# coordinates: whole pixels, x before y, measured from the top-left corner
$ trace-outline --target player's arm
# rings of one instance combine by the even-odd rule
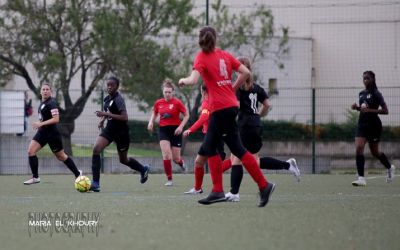
[[[200,115],[200,116],[196,122],[188,129],[184,131],[184,136],[188,136],[192,133],[196,132],[199,129],[207,122],[208,122],[209,116],[209,112],[207,109],[203,109]]]
[[[233,86],[234,91],[237,91],[249,77],[250,76],[250,72],[249,69],[242,64],[241,64],[238,69],[238,73],[239,73],[237,78]]]
[[[51,109],[52,118],[48,120],[44,121],[37,121],[33,123],[33,128],[36,129],[37,129],[43,126],[55,124],[59,123],[59,113],[58,108],[54,108],[56,109]]]
[[[381,108],[376,109],[372,109],[368,108],[368,106],[363,107],[362,105],[360,109],[360,111],[364,113],[368,112],[369,113],[374,113],[382,115],[387,115],[389,112],[386,104],[384,102],[382,105],[381,103]]]
[[[181,86],[189,85],[193,85],[198,83],[198,78],[199,80],[200,75],[199,71],[195,70],[192,70],[191,75],[185,78],[181,78],[178,82],[178,85]]]
[[[187,110],[184,113],[184,117],[181,122],[180,124],[175,131],[175,135],[178,135],[182,133],[183,129],[183,128],[186,124],[189,119],[189,114]]]
[[[156,113],[153,109],[153,111],[149,120],[149,122],[147,127],[148,131],[151,131],[152,133],[154,126],[154,122],[156,117]]]
[[[120,114],[115,114],[108,112],[100,111],[96,111],[96,115],[99,117],[110,117],[115,120],[124,121],[128,121],[128,116],[126,110],[124,110],[120,112],[122,113]]]
[[[270,104],[268,99],[267,98],[262,102],[262,106],[259,112],[260,117],[262,117],[266,116],[270,108]]]
[[[351,109],[354,110],[360,111],[360,107],[358,106],[356,102],[355,102],[351,105]]]
[[[104,126],[105,117],[101,117],[99,122],[98,127],[100,129],[102,129]]]

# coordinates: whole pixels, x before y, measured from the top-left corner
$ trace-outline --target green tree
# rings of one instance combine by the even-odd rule
[[[254,63],[262,59],[268,59],[272,60],[282,69],[284,66],[280,59],[282,55],[289,53],[288,40],[289,27],[284,27],[276,28],[274,24],[274,18],[271,10],[264,5],[255,5],[253,11],[242,11],[237,14],[230,13],[229,8],[218,0],[211,7],[211,17],[209,22],[217,31],[219,35],[217,43],[217,46],[232,52],[239,52],[243,55],[246,55]],[[197,34],[189,39],[175,39],[172,47],[174,48],[175,73],[177,77],[186,76],[189,72],[195,51],[199,50],[197,43]],[[181,94],[189,105],[190,113],[189,123],[193,123],[197,118],[201,99],[199,85],[192,89],[183,89]],[[257,72],[253,72],[256,78]],[[278,41],[273,43],[274,38]]]
[[[62,135],[66,152],[71,154],[71,136],[75,128],[75,120],[81,114],[88,99],[100,80],[108,70],[107,64],[103,64],[98,68],[101,58],[95,53],[94,48],[93,34],[90,28],[93,17],[91,10],[93,6],[93,1],[79,1],[75,0],[67,1],[56,0],[51,2],[30,0],[10,0],[1,5],[0,37],[1,43],[1,49],[0,60],[6,64],[8,73],[23,78],[32,92],[40,99],[40,85],[44,82],[50,82],[53,86],[53,91],[57,100],[60,104],[60,131]],[[75,100],[71,97],[70,88],[72,81],[80,81],[80,96]],[[87,77],[89,72],[93,72],[94,78]]]
[[[40,84],[47,81],[54,85],[55,96],[60,104],[60,131],[63,137],[65,151],[71,154],[71,136],[75,128],[75,121],[82,112],[91,94],[101,80],[107,73],[121,74],[127,81],[128,90],[134,90],[133,96],[143,96],[140,98],[147,101],[147,94],[154,93],[143,85],[153,81],[155,76],[160,77],[167,74],[165,63],[169,55],[168,50],[154,42],[154,37],[165,28],[179,32],[185,32],[194,20],[186,16],[186,11],[191,9],[190,0],[168,0],[164,1],[152,0],[123,1],[71,0],[38,1],[34,0],[7,0],[0,5],[0,57],[1,67],[0,74],[7,76],[12,75],[22,77],[35,95],[40,99]],[[80,94],[77,98],[72,98],[70,91],[72,82],[79,82]]]
[[[160,95],[161,91],[160,87],[163,80],[167,77],[173,77],[170,44],[165,41],[175,34],[184,34],[192,31],[198,24],[195,18],[189,15],[193,7],[190,0],[169,0],[165,1],[153,0],[131,1],[117,1],[118,8],[112,0],[103,5],[100,11],[101,15],[96,20],[95,30],[98,35],[99,52],[112,63],[113,69],[122,80],[122,85],[129,95],[138,102],[139,108],[146,111]]]

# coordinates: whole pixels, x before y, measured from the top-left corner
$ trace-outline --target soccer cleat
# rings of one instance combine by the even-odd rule
[[[144,168],[144,172],[140,173],[141,177],[140,179],[140,183],[143,184],[148,180],[148,175],[150,170],[150,166],[149,165],[145,165]]]
[[[297,181],[300,182],[300,171],[297,165],[297,163],[295,159],[293,158],[291,158],[286,161],[290,164],[289,171],[292,172]]]
[[[218,202],[225,202],[226,200],[224,192],[211,192],[208,197],[205,198],[198,201],[199,203],[205,205],[209,205]]]
[[[187,169],[185,164],[183,161],[182,166],[180,166],[182,173],[186,174]]]
[[[91,186],[89,190],[89,191],[96,192],[100,192],[100,187],[99,183],[95,182],[92,182]]]
[[[198,190],[194,189],[196,188],[192,188],[188,191],[184,192],[184,194],[191,194],[196,195],[194,194],[199,194],[203,193],[203,190],[201,188]]]
[[[352,182],[352,185],[355,186],[366,186],[366,181],[364,177],[359,176],[357,180]]]
[[[83,171],[82,170],[79,170],[78,169],[79,173],[78,177],[83,175]]]
[[[264,189],[260,191],[259,196],[260,194],[260,199],[258,205],[258,207],[262,207],[266,206],[269,201],[270,197],[272,194],[275,188],[276,184],[272,183],[268,183],[267,185]]]
[[[229,192],[225,194],[225,198],[226,198],[228,202],[239,202],[240,200],[239,193],[237,194],[233,194],[230,192]]]
[[[25,185],[29,185],[33,184],[40,183],[40,177],[36,178],[32,177],[32,178],[28,180],[23,183]]]
[[[173,186],[173,181],[171,180],[169,180],[163,185],[168,186]]]
[[[393,165],[391,165],[391,168],[387,169],[387,175],[386,182],[388,183],[392,182],[395,176],[395,166]]]

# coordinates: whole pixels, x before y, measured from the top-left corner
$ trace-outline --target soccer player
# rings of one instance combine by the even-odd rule
[[[238,111],[238,102],[235,95],[235,90],[237,90],[250,75],[250,71],[234,57],[231,54],[216,47],[217,36],[214,28],[207,26],[201,29],[199,33],[199,45],[202,49],[196,56],[190,76],[179,80],[179,86],[196,84],[201,76],[207,87],[209,95],[210,115],[207,133],[203,143],[204,149],[207,155],[213,186],[212,190],[208,197],[199,200],[199,203],[206,205],[218,202],[226,201],[225,194],[223,190],[222,169],[222,160],[217,151],[217,143],[222,140],[227,144],[231,152],[240,159],[247,170],[257,184],[260,192],[260,198],[258,206],[263,207],[267,204],[272,193],[275,187],[275,183],[268,183],[262,173],[256,160],[253,155],[246,150],[241,143],[236,122],[236,118]],[[231,78],[232,71],[239,72],[237,80],[233,86]]]
[[[300,173],[295,158],[290,158],[287,162],[269,157],[265,157],[259,158],[258,153],[262,146],[262,132],[261,117],[267,115],[270,105],[267,94],[264,89],[254,82],[252,75],[250,75],[243,86],[237,90],[236,94],[239,101],[239,107],[238,122],[240,137],[243,144],[246,149],[253,154],[255,158],[259,161],[260,167],[262,169],[280,170],[285,169],[293,173],[298,182],[300,180]],[[243,176],[243,169],[241,161],[233,155],[231,175],[231,190],[225,196],[228,201],[238,202],[240,200],[239,191],[240,186]],[[239,57],[238,60],[252,72],[252,66],[249,59],[246,57]],[[258,104],[262,105],[260,109]]]
[[[208,97],[207,88],[203,85],[201,89],[202,98],[201,113],[198,120],[188,129],[183,132],[183,136],[186,137],[195,132],[202,127],[203,134],[206,134],[208,126],[209,114],[210,114],[209,107],[209,102]],[[184,194],[199,194],[203,193],[202,185],[204,176],[204,166],[207,160],[206,154],[202,145],[199,150],[195,160],[194,174],[195,180],[194,186],[188,191]],[[226,155],[224,149],[223,141],[220,141],[217,146],[217,150],[220,155],[222,160],[224,160]]]
[[[25,185],[40,183],[40,178],[38,172],[38,159],[36,155],[46,144],[49,144],[50,148],[59,161],[62,161],[71,171],[76,177],[82,174],[82,170],[78,170],[73,160],[64,152],[61,135],[57,127],[57,123],[59,123],[59,111],[55,99],[51,97],[52,91],[51,85],[48,83],[43,83],[41,87],[41,102],[38,109],[39,121],[34,122],[32,125],[33,129],[38,130],[31,141],[28,148],[29,163],[32,173],[32,178],[24,182]]]
[[[155,119],[159,116],[159,142],[162,153],[164,170],[167,178],[166,186],[173,186],[172,165],[171,160],[178,164],[184,173],[186,170],[182,156],[181,158],[182,134],[183,129],[189,118],[189,114],[184,105],[179,99],[173,96],[174,88],[171,79],[166,79],[162,85],[163,98],[158,99],[154,104],[152,113],[148,125],[148,130],[153,132]],[[180,117],[181,113],[184,117],[181,121]]]
[[[364,152],[365,145],[368,141],[371,154],[379,160],[387,170],[387,176],[386,181],[389,182],[393,181],[395,170],[395,166],[391,165],[385,154],[379,150],[379,143],[382,130],[382,124],[378,115],[387,115],[389,112],[386,104],[382,95],[378,89],[376,84],[374,71],[365,71],[363,74],[363,82],[365,87],[366,88],[359,93],[359,104],[355,103],[351,104],[351,109],[356,110],[360,112],[355,136],[356,154],[356,162],[358,177],[358,179],[352,182],[352,186],[366,186],[366,181],[364,177],[364,167],[365,163]]]
[[[96,111],[95,114],[101,118],[97,128],[102,129],[100,134],[97,138],[93,149],[92,162],[93,181],[90,190],[96,192],[100,192],[100,173],[101,163],[100,154],[110,143],[114,141],[117,147],[120,163],[121,163],[140,173],[140,183],[146,183],[150,169],[149,165],[143,165],[133,158],[127,156],[130,144],[129,133],[129,128],[127,123],[128,117],[125,102],[123,98],[118,91],[120,83],[119,79],[115,77],[109,77],[106,84],[108,95],[104,99],[103,111]],[[107,120],[107,124],[104,129],[104,121]]]

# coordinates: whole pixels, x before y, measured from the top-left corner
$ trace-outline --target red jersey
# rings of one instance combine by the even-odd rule
[[[171,100],[167,101],[163,98],[158,99],[155,103],[153,107],[153,108],[155,115],[160,114],[160,119],[159,126],[161,127],[165,126],[174,125],[179,126],[181,122],[180,117],[180,113],[186,113],[186,109],[182,102],[178,99],[173,97]]]
[[[199,118],[189,129],[192,133],[196,131],[202,126],[203,126],[202,132],[205,134],[206,134],[208,127],[208,121],[210,112],[209,109],[209,103],[208,99],[204,99],[201,106],[201,112]]]
[[[231,77],[232,70],[237,70],[241,64],[237,59],[227,52],[217,48],[214,51],[209,53],[199,52],[196,57],[193,64],[193,68],[199,72],[208,89],[209,101],[209,105],[211,113],[217,110],[238,106],[238,101],[233,89]]]

